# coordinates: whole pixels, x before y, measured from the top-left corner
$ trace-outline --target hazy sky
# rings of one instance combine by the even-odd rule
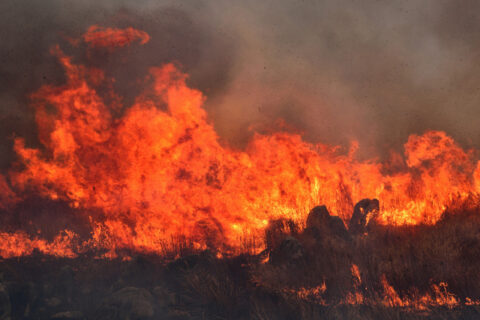
[[[189,84],[203,91],[208,98],[205,105],[211,121],[224,141],[236,147],[243,147],[254,131],[264,132],[277,128],[277,119],[284,119],[289,126],[304,134],[307,141],[346,144],[352,139],[358,140],[363,154],[381,155],[391,148],[400,148],[410,133],[421,133],[428,129],[445,130],[465,147],[480,147],[480,67],[478,63],[480,36],[480,1],[429,0],[417,1],[329,0],[325,1],[247,0],[136,1],[2,0],[0,7],[0,166],[5,170],[12,160],[11,143],[14,135],[27,137],[31,144],[36,144],[32,111],[28,106],[28,94],[48,83],[61,83],[63,79],[61,68],[48,51],[51,46],[58,43],[79,62],[103,67],[118,79],[117,88],[127,107],[140,88],[134,79],[145,74],[148,67],[176,60],[190,76]],[[144,46],[135,46],[109,54],[99,54],[89,58],[67,44],[66,37],[78,37],[92,24],[116,27],[134,26],[151,34],[151,41]]]

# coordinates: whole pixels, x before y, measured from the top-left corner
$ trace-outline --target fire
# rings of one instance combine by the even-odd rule
[[[8,233],[0,233],[0,240],[2,244],[0,247],[0,256],[4,258],[8,258],[32,254],[35,250],[44,254],[53,255],[61,257],[74,258],[76,254],[73,249],[73,242],[75,238],[75,234],[68,230],[66,230],[55,237],[55,239],[51,242],[41,239],[30,239],[25,233],[17,232],[12,234]]]
[[[14,204],[18,200],[15,194],[11,189],[8,184],[7,181],[4,176],[0,174],[0,209],[5,209]]]
[[[129,27],[125,29],[109,28],[105,28],[95,25],[90,27],[86,33],[84,34],[83,39],[89,46],[94,47],[103,47],[107,48],[122,47],[130,45],[133,41],[138,40],[141,45],[145,44],[150,41],[150,36],[146,32]]]
[[[431,285],[431,294],[428,293],[421,296],[414,296],[416,295],[401,298],[392,286],[387,281],[385,277],[382,277],[382,284],[384,292],[383,301],[383,305],[390,307],[401,307],[412,308],[418,310],[427,310],[434,306],[443,306],[449,308],[453,308],[460,305],[460,300],[453,294],[448,291],[448,285],[443,282]],[[472,305],[476,304],[470,299],[466,298],[467,302]]]
[[[406,224],[435,223],[451,203],[477,194],[480,189],[480,170],[475,161],[473,151],[465,150],[443,131],[429,131],[422,135],[411,135],[405,145],[405,156],[394,171],[392,162],[382,163],[375,159],[360,161],[355,158],[356,142],[352,142],[351,151],[344,153],[340,147],[304,142],[299,134],[279,133],[268,135],[256,134],[244,152],[222,145],[202,106],[206,99],[202,93],[185,85],[187,77],[172,64],[151,68],[144,91],[120,118],[114,115],[115,106],[108,105],[95,88],[109,79],[103,72],[76,64],[57,47],[53,51],[64,68],[67,80],[62,87],[44,86],[32,96],[42,148],[29,148],[22,138],[16,138],[14,147],[18,157],[18,165],[8,176],[9,184],[0,176],[1,206],[5,206],[29,190],[44,197],[66,201],[82,212],[102,212],[99,216],[90,216],[93,232],[88,245],[106,249],[114,256],[116,249],[127,249],[139,252],[162,253],[174,239],[185,237],[197,248],[213,247],[223,252],[238,252],[247,239],[260,239],[271,219],[288,218],[302,225],[310,209],[319,204],[325,204],[332,213],[348,221],[356,202],[364,198],[378,198],[381,206],[378,218],[379,223],[399,225]],[[28,254],[35,248],[43,252],[68,256],[74,255],[73,244],[67,244],[74,235],[67,232],[51,243],[36,239],[30,239],[21,233],[2,234],[3,244],[0,253],[3,257]],[[150,40],[147,33],[132,28],[115,29],[92,26],[82,38],[89,46],[113,48],[127,46],[137,39],[142,45]]]

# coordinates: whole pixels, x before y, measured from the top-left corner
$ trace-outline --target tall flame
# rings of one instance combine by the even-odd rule
[[[405,145],[405,156],[394,166],[394,161],[382,163],[375,159],[359,162],[355,157],[356,142],[348,153],[341,153],[341,147],[307,143],[298,134],[278,133],[267,135],[256,134],[244,152],[221,145],[202,105],[206,99],[200,92],[185,85],[187,77],[172,64],[151,68],[147,78],[149,84],[131,107],[120,117],[113,117],[114,107],[107,105],[95,88],[106,79],[104,73],[76,64],[57,47],[53,51],[63,66],[67,77],[67,83],[61,87],[43,86],[33,97],[39,135],[43,148],[28,148],[22,138],[16,138],[14,147],[23,168],[10,172],[9,181],[17,194],[32,190],[44,197],[65,200],[81,212],[101,211],[103,216],[91,217],[93,232],[91,243],[113,250],[123,248],[144,252],[159,253],[174,237],[185,236],[200,248],[211,246],[227,251],[240,249],[245,238],[261,237],[270,220],[288,217],[302,225],[309,210],[316,205],[325,204],[332,213],[348,221],[356,202],[364,198],[378,198],[381,205],[378,220],[385,224],[434,224],[451,201],[465,198],[479,191],[480,170],[476,166],[472,151],[465,151],[443,132],[429,131],[422,135],[411,135]],[[146,33],[131,28],[122,31],[92,27],[83,38],[87,43],[118,48],[138,38],[143,43],[150,39]],[[54,253],[49,244],[20,235],[16,241]],[[65,248],[65,241],[74,235],[68,233],[56,239],[67,256],[72,253]],[[9,245],[16,234],[1,234]],[[0,177],[0,189],[10,190],[4,179]],[[15,251],[3,251],[1,256],[14,255]],[[10,200],[17,195],[5,193]]]

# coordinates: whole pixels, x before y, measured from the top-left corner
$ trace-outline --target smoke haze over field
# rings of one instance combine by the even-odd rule
[[[243,147],[255,130],[262,132],[276,127],[276,119],[284,119],[288,126],[303,133],[308,141],[347,145],[351,139],[359,140],[363,154],[380,154],[392,148],[399,148],[411,133],[421,133],[428,129],[443,130],[467,147],[480,147],[480,127],[478,117],[480,70],[477,62],[480,45],[480,21],[476,15],[480,7],[478,1],[402,1],[392,2],[336,0],[320,1],[226,1],[127,1],[3,0],[0,5],[0,149],[0,166],[5,170],[13,160],[12,135],[25,136],[30,144],[37,144],[33,113],[28,106],[28,95],[44,84],[60,84],[64,81],[62,69],[48,50],[57,43],[78,62],[93,66],[102,65],[117,81],[115,85],[127,108],[140,90],[141,84],[135,79],[142,79],[149,67],[175,61],[190,75],[189,84],[201,90],[207,97],[205,107],[212,122],[223,140],[236,147]],[[112,53],[98,51],[84,56],[68,42],[68,38],[78,38],[93,24],[109,27],[133,27],[147,32],[152,38],[146,45],[119,49]]]

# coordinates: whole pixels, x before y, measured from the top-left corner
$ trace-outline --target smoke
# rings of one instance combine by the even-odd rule
[[[462,4],[436,1],[404,1],[400,3],[368,1],[262,1],[261,5],[251,1],[244,2],[235,8],[228,2],[224,2],[223,19],[230,22],[242,37],[237,43],[234,77],[226,95],[219,97],[223,100],[219,125],[223,134],[232,123],[240,128],[233,130],[233,137],[251,122],[271,123],[272,118],[281,117],[304,132],[307,140],[346,144],[351,139],[357,139],[365,153],[380,154],[391,148],[399,148],[411,133],[421,133],[427,129],[445,130],[466,146],[479,146],[477,139],[479,131],[475,108],[478,99],[474,83],[478,83],[474,52],[479,42],[476,36],[480,24],[470,12],[476,12],[475,2]]]
[[[466,147],[480,147],[477,105],[480,99],[478,88],[480,74],[477,62],[480,22],[475,16],[479,6],[476,1],[434,0],[391,2],[339,0],[309,1],[266,0],[260,2],[251,0],[155,1],[127,1],[3,0],[0,5],[0,131],[0,168],[9,168],[14,157],[11,147],[13,134],[25,137],[30,144],[38,145],[32,111],[28,106],[28,95],[44,84],[62,84],[63,72],[48,48],[58,43],[79,62],[92,66],[102,65],[117,81],[114,86],[124,98],[123,104],[128,107],[142,86],[136,79],[141,78],[149,67],[175,60],[190,75],[189,84],[205,93],[207,100],[205,105],[211,121],[224,142],[234,147],[243,147],[255,131],[264,132],[278,128],[278,119],[283,119],[292,130],[303,132],[308,141],[347,145],[352,138],[359,141],[363,156],[381,155],[390,149],[399,149],[410,133],[421,133],[427,129],[444,130]],[[78,38],[92,24],[115,27],[134,27],[150,33],[151,41],[144,46],[134,46],[111,53],[96,52],[88,56],[70,45],[67,38]]]

